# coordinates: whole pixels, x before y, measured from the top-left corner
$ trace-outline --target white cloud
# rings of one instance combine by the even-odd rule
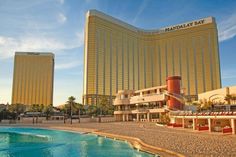
[[[78,61],[70,61],[67,63],[56,64],[55,67],[56,70],[67,69],[73,68],[78,66],[82,64]],[[78,58],[77,60],[79,60]]]
[[[236,36],[236,13],[234,13],[225,20],[219,23],[219,41],[221,42],[232,38]]]
[[[41,50],[45,51],[49,50],[51,51],[55,50],[62,49],[66,48],[65,44],[55,39],[51,38],[46,38],[42,39],[38,38],[25,38],[21,40],[21,44],[19,48],[21,50],[33,51],[37,50]]]
[[[16,38],[0,36],[0,58],[3,59],[11,57],[14,55],[14,52],[19,51],[26,51],[24,52],[33,51],[37,52],[42,51],[44,51],[49,52],[49,51],[53,52],[58,53],[58,51],[63,50],[76,48],[81,46],[81,42],[80,44],[75,38],[75,40],[67,41],[62,41],[62,40],[50,37],[43,37],[37,36],[39,37],[33,37],[29,36],[21,38]]]
[[[139,5],[138,11],[133,20],[134,25],[135,24],[140,15],[141,15],[146,8],[149,2],[148,0],[143,0],[140,6]]]
[[[6,37],[0,36],[0,56],[1,60],[3,58],[8,58],[12,56],[13,56],[13,54],[16,48],[19,47],[20,43],[15,39],[10,37]]]
[[[84,43],[84,31],[79,31],[81,32],[77,32],[76,35],[78,42],[78,43],[81,47]]]
[[[57,19],[59,23],[65,23],[67,20],[67,18],[64,14],[60,13],[59,12]]]
[[[76,34],[77,38],[71,41],[65,42],[67,41],[62,41],[54,38],[40,37],[34,38],[36,37],[25,37],[20,39],[16,39],[11,37],[6,37],[0,36],[0,59],[6,59],[14,56],[15,51],[32,52],[52,52],[56,54],[59,58],[62,58],[59,56],[63,56],[63,60],[62,59],[57,59],[55,67],[55,69],[59,70],[64,69],[68,69],[76,67],[81,65],[83,63],[81,62],[80,62],[79,58],[72,57],[62,52],[67,52],[65,51],[60,51],[63,50],[67,50],[80,47],[83,45],[83,41],[82,34],[84,33],[78,33]],[[66,64],[64,61],[67,61]]]
[[[64,0],[58,0],[60,4],[64,4]]]

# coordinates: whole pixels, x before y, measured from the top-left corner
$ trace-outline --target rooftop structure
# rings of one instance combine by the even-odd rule
[[[167,81],[167,85],[160,86],[148,88],[140,90],[119,90],[114,101],[115,110],[114,114],[117,121],[159,121],[161,115],[165,115],[169,110],[182,110],[183,108],[183,96],[181,95],[180,84],[181,77],[177,76],[171,76],[173,77],[169,77],[165,80]]]
[[[201,101],[210,101],[214,103],[215,104],[236,104],[236,86],[232,86],[228,87],[221,88],[214,90],[198,94],[198,100]]]

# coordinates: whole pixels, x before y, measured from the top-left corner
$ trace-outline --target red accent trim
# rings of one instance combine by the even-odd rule
[[[232,128],[223,128],[222,132],[225,133],[232,133]]]
[[[181,76],[170,76],[166,78],[166,81],[171,80],[177,80],[175,79],[179,80],[177,79],[181,80]]]
[[[209,130],[209,127],[207,126],[197,126],[197,129],[198,131]]]
[[[183,125],[182,124],[170,123],[168,124],[167,125],[167,126],[178,127],[182,127]]]
[[[180,87],[180,83],[181,77],[179,76],[169,76],[171,77],[167,77],[166,81],[167,87],[167,91],[170,93],[178,94],[179,95],[181,91],[179,90],[181,90]],[[182,110],[183,108],[183,104],[174,98],[173,97],[169,97],[168,100],[168,107],[169,109],[178,110]]]

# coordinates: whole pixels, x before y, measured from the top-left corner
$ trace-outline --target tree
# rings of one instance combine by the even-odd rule
[[[202,101],[200,99],[200,102],[193,102],[192,105],[196,106],[197,111],[201,111],[201,105]]]
[[[46,115],[46,119],[47,121],[49,117],[53,111],[53,105],[51,104],[49,105],[44,105],[43,110],[43,111]]]
[[[13,104],[9,105],[8,111],[13,114],[15,120],[17,118],[19,114],[24,113],[26,109],[26,106],[22,104]]]
[[[233,97],[231,96],[233,95],[227,94],[225,97],[225,101],[227,101],[227,104],[231,104],[231,101]]]
[[[235,104],[236,98],[235,94],[233,97],[232,95],[233,104]]]
[[[186,98],[185,105],[192,105],[193,104],[193,100],[191,98],[188,98],[187,100]]]
[[[67,103],[70,104],[74,104],[75,103],[75,99],[77,99],[73,96],[70,96],[68,99]]]
[[[80,124],[80,118],[81,112],[82,114],[84,110],[84,106],[82,104],[78,103],[74,103],[74,105],[72,105],[72,109],[73,113],[77,113],[77,114],[79,117],[78,118]]]
[[[79,103],[75,103],[72,107],[72,109],[73,113],[77,113],[78,115],[78,112],[82,112],[79,114],[84,113],[84,106],[83,105]]]
[[[45,107],[45,105],[44,104],[40,104],[39,107],[39,112],[43,112]]]
[[[88,114],[91,116],[96,115],[97,111],[97,107],[94,105],[88,105],[87,111],[87,115]]]
[[[104,96],[104,97],[101,98],[99,102],[97,107],[98,107],[97,111],[98,111],[100,115],[112,115],[114,112],[114,106],[110,104],[108,99]]]
[[[22,104],[11,104],[9,107],[9,111],[11,112],[15,112],[19,114],[24,112],[25,110],[25,106]]]
[[[105,96],[101,98],[99,102],[97,108],[98,106],[98,111],[100,115],[106,114],[108,110],[109,106],[108,107],[109,103],[106,97]]]
[[[228,94],[225,96],[225,102],[226,100],[228,104],[235,104],[236,99],[236,95],[232,95]]]
[[[109,115],[113,115],[114,113],[114,109],[115,109],[114,105],[109,105],[109,106],[107,114]]]
[[[67,99],[69,100],[67,102],[70,106],[70,113],[71,123],[72,125],[72,113],[73,115],[72,111],[72,107],[75,103],[75,97],[71,96]]]
[[[201,109],[206,110],[208,110],[212,108],[213,104],[213,102],[209,100],[207,101],[208,100],[204,101],[203,101],[201,105]]]
[[[168,114],[164,113],[160,113],[160,123],[163,124],[168,124],[170,122],[170,118]]]
[[[63,105],[61,109],[65,114],[69,114],[68,113],[70,109],[70,104],[67,104],[67,103]]]
[[[30,104],[29,111],[34,112],[40,112],[40,105],[38,104],[32,104],[31,106]]]

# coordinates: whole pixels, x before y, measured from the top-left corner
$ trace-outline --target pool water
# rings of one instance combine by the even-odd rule
[[[133,149],[129,143],[117,140],[113,140],[108,138],[101,137],[91,134],[86,134],[78,133],[63,131],[43,129],[27,128],[20,128],[0,127],[0,157],[149,157],[153,156],[153,155]]]

